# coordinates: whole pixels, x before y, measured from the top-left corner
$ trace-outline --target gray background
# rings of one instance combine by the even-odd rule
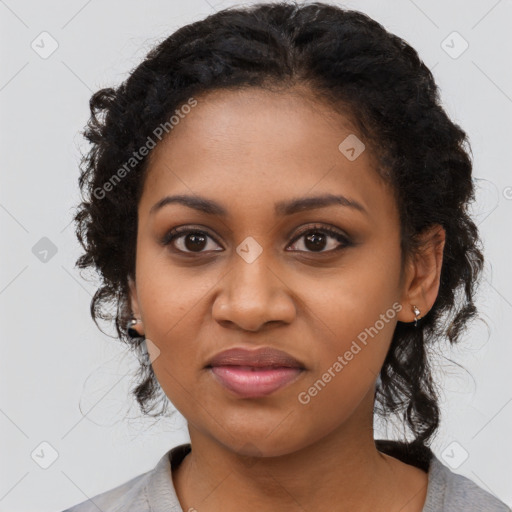
[[[234,3],[210,0],[170,1],[54,0],[45,2],[0,0],[0,108],[1,152],[0,225],[2,240],[0,275],[0,302],[2,319],[0,421],[1,442],[0,511],[57,511],[100,493],[152,468],[167,449],[188,440],[181,415],[157,422],[142,417],[127,396],[136,363],[117,341],[97,329],[88,313],[95,282],[82,280],[73,264],[81,252],[70,221],[78,198],[79,148],[85,147],[79,133],[89,117],[88,100],[95,90],[120,83],[152,46],[181,26]],[[468,132],[474,155],[474,171],[478,186],[478,201],[473,210],[483,237],[487,262],[478,302],[483,321],[474,322],[457,350],[445,347],[436,360],[436,374],[442,385],[442,426],[432,448],[442,461],[512,506],[512,445],[509,437],[512,421],[512,395],[510,321],[512,314],[512,280],[510,226],[512,215],[512,177],[509,159],[512,105],[511,37],[512,5],[511,0],[453,1],[352,1],[342,5],[365,12],[414,46],[437,79],[448,114]],[[376,437],[399,435],[399,431],[377,425]],[[59,47],[48,56],[52,43]]]

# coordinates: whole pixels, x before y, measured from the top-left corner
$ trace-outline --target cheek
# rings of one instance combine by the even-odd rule
[[[140,277],[140,284],[138,292],[143,309],[145,322],[151,329],[151,333],[158,339],[165,341],[167,332],[170,336],[173,331],[183,329],[187,323],[187,319],[195,315],[204,305],[208,292],[215,281],[214,276],[205,275],[202,279],[194,278],[190,270],[181,269],[164,261],[156,261],[146,264],[145,271],[141,268]]]
[[[359,408],[364,400],[368,400],[368,410],[370,410],[374,392],[374,384],[387,353],[396,321],[392,318],[387,324],[377,316],[377,320],[370,323],[367,315],[350,319],[350,327],[339,317],[339,331],[344,333],[331,342],[323,345],[322,350],[318,352],[315,366],[310,376],[297,391],[296,402],[299,416],[308,435],[319,439],[350,419]]]
[[[396,311],[392,308],[399,298],[398,281],[398,270],[394,264],[388,264],[384,269],[382,263],[377,262],[373,251],[358,252],[357,257],[346,259],[344,265],[327,275],[301,278],[301,284],[298,288],[301,301],[306,305],[305,316],[322,329],[322,335],[327,351],[331,348],[340,350],[359,336],[364,341],[366,329],[371,329],[377,322],[378,338],[390,339],[393,331],[393,320],[396,324]],[[386,311],[388,314],[384,321],[380,320],[382,315],[386,316]]]
[[[187,281],[184,276],[175,270],[161,271],[155,267],[144,275],[141,272],[138,292],[144,320],[145,337],[149,340],[148,349],[155,374],[169,398],[173,401],[178,393],[183,393],[182,385],[186,384],[200,363],[198,360],[199,348],[197,344],[198,335],[205,313],[205,300],[211,284],[202,280]]]
[[[302,298],[309,308],[307,323],[314,324],[313,336],[315,349],[310,360],[315,362],[311,375],[302,388],[304,405],[311,408],[310,412],[328,417],[349,414],[370,390],[379,373],[387,353],[397,321],[396,317],[401,308],[397,295],[395,268],[388,268],[387,273],[371,262],[372,258],[360,258],[356,265],[347,266],[330,279],[310,284],[305,289],[312,290]],[[341,404],[335,411],[329,407],[329,403]]]

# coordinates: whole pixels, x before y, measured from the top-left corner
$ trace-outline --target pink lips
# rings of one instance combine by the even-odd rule
[[[265,396],[274,392],[296,379],[305,369],[303,364],[285,352],[269,347],[263,347],[255,350],[249,350],[241,348],[235,348],[221,352],[210,360],[207,367],[218,382],[231,391],[241,397],[248,398],[253,398]]]
[[[303,370],[299,368],[282,367],[262,368],[229,365],[231,366],[220,366],[212,367],[211,370],[214,375],[224,386],[238,395],[245,398],[252,398],[264,396],[270,394],[284,386],[295,379]]]

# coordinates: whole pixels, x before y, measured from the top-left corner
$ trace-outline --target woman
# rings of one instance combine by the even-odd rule
[[[157,46],[117,89],[101,89],[91,98],[91,119],[85,134],[93,146],[84,161],[80,184],[85,196],[76,216],[78,237],[86,252],[77,262],[80,268],[94,267],[104,278],[91,307],[94,319],[105,302],[117,303],[117,333],[141,358],[141,380],[133,392],[146,415],[169,399],[187,420],[191,442],[170,449],[152,470],[67,511],[245,511],[360,510],[409,512],[509,510],[503,502],[442,464],[429,447],[441,418],[427,353],[444,336],[454,344],[475,312],[474,296],[483,261],[478,232],[466,209],[474,194],[466,134],[442,110],[433,76],[410,46],[364,14],[321,3],[302,5],[283,3],[224,10],[180,29]],[[373,439],[374,411],[384,418],[397,413],[408,431],[402,442]]]

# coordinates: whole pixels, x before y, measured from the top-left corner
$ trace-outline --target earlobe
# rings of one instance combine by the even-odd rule
[[[398,320],[407,323],[423,317],[430,311],[438,295],[446,234],[444,229],[441,225],[437,224],[428,229],[420,235],[421,245],[410,263],[404,286],[402,303],[404,307],[398,316]],[[419,310],[419,314],[414,311],[414,306]]]

